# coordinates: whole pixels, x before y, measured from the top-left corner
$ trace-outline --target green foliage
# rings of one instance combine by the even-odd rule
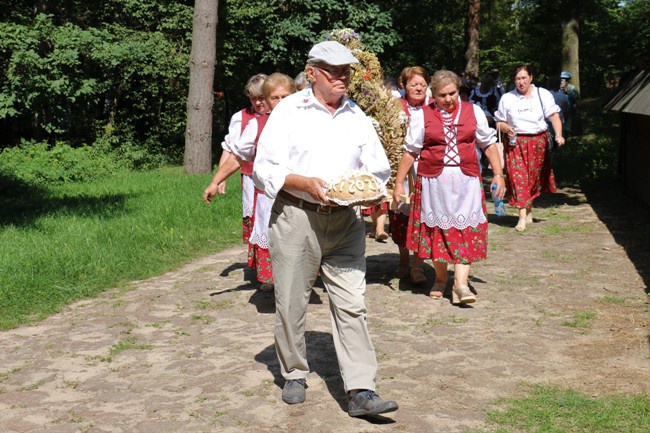
[[[443,68],[459,71],[464,69],[465,63],[464,56],[465,48],[465,18],[467,14],[467,8],[466,1],[450,0],[426,0],[422,1],[391,1],[394,17],[394,28],[398,36],[398,42],[386,48],[379,58],[388,75],[397,76],[405,66],[419,65],[424,67],[431,72]],[[365,36],[363,42],[367,44]]]
[[[615,178],[618,164],[619,128],[619,114],[602,111],[604,99],[588,99],[580,101],[580,117],[584,134],[569,137],[566,145],[553,154],[553,165],[556,177],[562,186],[568,186],[585,185],[596,181]]]
[[[64,143],[58,143],[51,148],[44,142],[39,143],[24,141],[17,147],[4,149],[0,155],[0,171],[3,175],[18,179],[29,184],[43,186],[54,183],[59,183],[87,181],[105,176],[118,170],[118,163],[111,155],[100,152],[98,149],[87,146],[73,148]]]
[[[73,147],[110,143],[131,149],[135,166],[150,166],[156,158],[143,162],[142,153],[164,155],[165,160],[180,161],[183,151],[193,0],[64,0],[54,3],[22,0],[4,0],[0,34],[0,148],[17,145],[21,139],[67,143]],[[420,64],[431,72],[443,68],[461,71],[465,66],[467,0],[380,1],[376,0],[337,1],[331,0],[220,0],[218,10],[215,121],[215,141],[219,141],[231,114],[247,104],[242,89],[249,76],[259,72],[269,73],[279,71],[294,75],[303,69],[307,52],[313,43],[324,39],[327,29],[349,27],[360,33],[367,49],[377,55],[387,75],[397,76],[404,66]],[[561,66],[561,21],[565,7],[576,0],[482,0],[481,5],[480,36],[481,72],[497,67],[505,78],[516,63],[529,63],[535,68],[537,84],[544,84],[547,76],[558,73]],[[587,0],[579,2],[581,95],[585,97],[603,93],[650,51],[650,29],[646,24],[650,9],[650,1]]]
[[[116,136],[119,142],[137,143],[144,151],[167,155],[168,159],[178,159],[182,153],[185,119],[185,98],[188,76],[189,41],[191,29],[192,9],[188,2],[143,0],[115,0],[103,2],[95,8],[82,2],[68,1],[53,14],[38,13],[33,16],[15,13],[16,22],[0,22],[0,59],[0,116],[3,132],[0,147],[12,146],[22,138],[32,138],[49,142],[64,141],[74,146]],[[48,10],[39,6],[36,10]]]
[[[373,52],[381,53],[389,46],[397,43],[399,38],[391,16],[391,10],[386,7],[386,2],[366,0],[351,2],[337,2],[330,0],[297,0],[289,2],[277,0],[261,1],[228,0],[219,2],[219,25],[217,29],[217,53],[216,88],[225,93],[228,104],[238,107],[246,103],[241,91],[249,76],[259,72],[269,73],[279,71],[293,75],[303,70],[308,51],[314,43],[325,40],[325,33],[332,28],[351,27],[360,34],[365,45]]]
[[[82,72],[81,52],[88,51],[102,40],[102,35],[84,31],[73,26],[54,27],[50,17],[40,14],[31,26],[8,23],[0,23],[0,31],[3,35],[0,44],[3,77],[0,97],[4,102],[3,118],[16,117],[32,124],[44,134],[60,134],[69,128],[75,127],[70,123],[77,119],[81,122],[87,121],[88,116],[77,117],[78,113],[70,110],[76,105],[81,106],[95,105],[92,101],[101,91],[96,80]]]
[[[123,134],[122,136],[112,135],[104,135],[96,140],[93,146],[100,154],[109,155],[117,162],[120,167],[131,170],[152,169],[163,166],[176,159],[171,157],[169,152],[156,151],[156,149],[149,149],[146,145],[138,144],[131,134]],[[172,149],[171,152],[177,152]]]

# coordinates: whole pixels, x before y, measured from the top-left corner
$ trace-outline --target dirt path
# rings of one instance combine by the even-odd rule
[[[498,398],[516,395],[526,383],[557,384],[591,394],[650,394],[650,367],[648,347],[648,290],[650,255],[647,244],[638,239],[639,226],[647,239],[649,215],[645,209],[615,214],[580,192],[566,190],[538,201],[542,208],[535,216],[538,221],[525,234],[514,233],[514,216],[491,219],[489,260],[473,267],[472,285],[478,292],[479,302],[468,308],[453,307],[448,300],[431,301],[422,289],[392,278],[397,262],[397,248],[390,242],[383,244],[368,238],[368,288],[369,324],[379,358],[379,393],[400,402],[401,409],[387,418],[373,422],[348,417],[342,385],[333,351],[327,294],[317,285],[309,308],[307,341],[311,367],[306,403],[290,407],[280,402],[281,380],[273,346],[273,295],[255,291],[248,281],[243,246],[198,260],[175,272],[133,284],[132,290],[109,292],[96,299],[81,302],[35,326],[0,333],[0,432],[338,432],[456,432],[484,426],[486,412]],[[594,316],[582,327],[577,319]],[[428,262],[427,275],[432,282],[433,270]]]

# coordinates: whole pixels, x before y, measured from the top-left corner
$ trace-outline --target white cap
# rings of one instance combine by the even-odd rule
[[[313,46],[308,55],[308,63],[321,62],[334,66],[343,65],[348,65],[354,63],[359,63],[359,60],[343,45],[335,41],[324,41]]]

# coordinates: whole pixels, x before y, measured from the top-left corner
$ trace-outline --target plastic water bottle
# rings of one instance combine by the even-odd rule
[[[505,215],[505,209],[503,201],[496,196],[496,192],[497,186],[496,184],[493,184],[491,190],[492,199],[494,204],[495,212],[495,214],[499,217],[501,217]]]

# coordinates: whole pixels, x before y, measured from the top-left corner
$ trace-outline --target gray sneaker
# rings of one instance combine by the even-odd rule
[[[287,380],[283,388],[282,395],[282,399],[285,403],[290,404],[296,404],[305,402],[306,394],[305,390],[306,386],[306,379],[293,379],[291,380]]]
[[[348,412],[351,417],[357,417],[369,415],[378,415],[384,413],[396,411],[398,408],[398,404],[394,401],[387,401],[382,399],[375,391],[367,390],[358,392],[355,396],[350,399]]]

